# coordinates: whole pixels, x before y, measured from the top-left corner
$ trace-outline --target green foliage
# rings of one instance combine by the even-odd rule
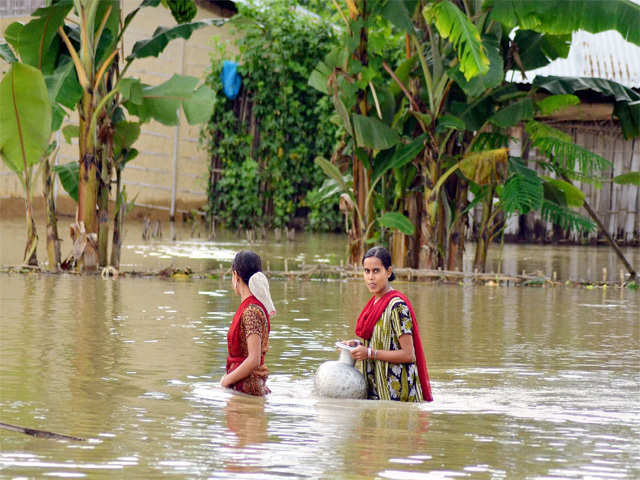
[[[502,207],[507,214],[516,213],[525,214],[531,211],[538,210],[542,205],[543,197],[544,193],[542,180],[535,171],[526,167],[521,160],[510,158],[508,164],[509,176],[505,183],[500,196]]]
[[[180,23],[184,23],[189,22],[194,18],[197,13],[197,7],[195,4],[194,0],[165,0],[176,22]]]
[[[460,68],[467,81],[476,76],[486,74],[489,70],[490,61],[486,53],[479,31],[466,15],[455,5],[447,0],[426,5],[423,12],[427,23],[433,22],[443,38],[449,39],[456,51],[460,62]]]
[[[342,218],[338,209],[339,205],[339,195],[342,191],[335,181],[328,179],[321,186],[308,192],[306,197],[305,204],[309,208],[308,219],[308,226],[311,231],[317,231],[321,232],[325,231],[334,232],[339,231],[342,227]]]
[[[13,63],[10,69],[0,83],[0,155],[7,165],[15,172],[19,174],[40,161],[48,146],[51,126],[51,106],[48,93],[42,73],[36,68],[20,63]]]
[[[640,172],[634,171],[636,172],[627,172],[629,173],[619,175],[613,178],[613,182],[619,184],[624,184],[640,186]]]
[[[415,227],[407,217],[400,213],[396,212],[387,212],[379,219],[379,223],[383,226],[392,229],[396,229],[403,233],[407,235],[413,235],[415,231]]]
[[[320,193],[308,194],[320,188],[325,177],[313,160],[317,155],[330,157],[336,140],[337,126],[331,122],[332,107],[329,99],[308,85],[309,75],[335,44],[332,29],[326,22],[309,15],[296,13],[281,4],[274,4],[262,9],[241,6],[241,12],[230,22],[237,32],[235,42],[240,54],[231,59],[223,49],[212,60],[211,71],[206,83],[216,94],[211,119],[201,134],[211,157],[212,178],[209,195],[209,214],[220,219],[229,228],[251,228],[257,225],[273,228],[290,225],[294,217],[308,214],[314,217],[314,228],[336,229],[338,216],[337,199],[324,199]],[[234,100],[227,99],[222,90],[220,75],[223,60],[236,60],[243,83],[240,95]],[[241,181],[253,182],[253,190],[249,190]],[[253,176],[249,177],[249,164]]]
[[[61,165],[57,165],[53,167],[54,172],[58,174],[61,183],[64,189],[74,201],[78,202],[78,185],[79,165],[77,161],[76,161]]]

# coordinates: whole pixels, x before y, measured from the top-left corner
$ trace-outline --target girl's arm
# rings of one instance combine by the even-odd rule
[[[262,340],[259,334],[250,334],[247,338],[248,356],[237,368],[230,373],[223,376],[220,382],[222,387],[229,387],[238,382],[246,378],[260,365],[261,353],[261,346]]]
[[[371,353],[369,355],[369,348],[362,345],[355,348],[351,353],[352,357],[357,360],[363,360],[368,358],[385,361],[391,363],[411,363],[415,362],[415,353],[414,351],[412,335],[408,334],[404,334],[399,337],[400,349],[398,350],[379,350],[371,349]]]

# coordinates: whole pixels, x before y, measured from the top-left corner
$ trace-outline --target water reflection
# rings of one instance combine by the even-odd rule
[[[180,222],[172,226],[172,234],[162,238],[149,240],[142,240],[143,222],[132,220],[126,224],[121,266],[123,271],[158,271],[168,267],[189,268],[196,272],[219,271],[220,267],[228,268],[237,249],[252,248],[265,259],[264,269],[284,270],[286,259],[288,268],[295,269],[301,265],[324,264],[339,265],[341,261],[346,261],[345,236],[340,234],[320,234],[298,233],[294,241],[276,241],[271,233],[264,239],[250,243],[232,232],[220,231],[215,242],[202,238],[193,238],[191,227]],[[558,280],[585,281],[594,282],[603,280],[603,276],[610,282],[620,280],[620,272],[623,267],[613,250],[607,246],[584,246],[507,244],[503,246],[496,244],[489,249],[487,271],[513,274],[530,273],[553,278],[554,273]],[[25,240],[24,219],[2,219],[0,227],[0,265],[16,265],[21,263]],[[637,271],[640,267],[640,248],[625,247],[621,250]],[[471,272],[475,245],[469,242],[464,255],[464,270]],[[46,238],[41,234],[38,250],[41,264],[46,262]],[[65,256],[71,249],[70,239],[64,238],[62,244],[62,251]],[[60,219],[59,228],[61,232],[67,231],[70,219]]]

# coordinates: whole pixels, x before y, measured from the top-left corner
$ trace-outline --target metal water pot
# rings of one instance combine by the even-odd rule
[[[355,361],[352,357],[348,348],[339,343],[335,345],[340,348],[340,356],[338,361],[327,361],[320,365],[315,377],[315,393],[319,396],[332,398],[349,399],[362,399],[367,397],[367,391],[365,379],[361,372],[354,367]]]

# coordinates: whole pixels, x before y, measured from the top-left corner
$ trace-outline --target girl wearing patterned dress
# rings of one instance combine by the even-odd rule
[[[373,295],[358,318],[355,332],[364,342],[351,341],[353,345],[359,344],[351,353],[353,358],[362,361],[362,369],[367,385],[367,395],[369,399],[391,400],[415,402],[432,401],[430,383],[415,314],[408,298],[398,291],[391,288],[390,284],[395,278],[391,265],[390,253],[384,247],[374,247],[367,252],[363,258],[364,280],[369,290]]]
[[[268,339],[270,328],[270,317],[276,312],[270,296],[268,280],[261,270],[261,259],[257,254],[251,251],[240,251],[235,257],[232,266],[232,283],[235,293],[241,297],[241,303],[235,314],[227,335],[228,347],[228,354],[226,368],[226,373],[221,380],[221,386],[231,388],[240,392],[252,395],[263,396],[271,392],[266,385],[268,370],[264,363],[264,357],[268,348]]]

